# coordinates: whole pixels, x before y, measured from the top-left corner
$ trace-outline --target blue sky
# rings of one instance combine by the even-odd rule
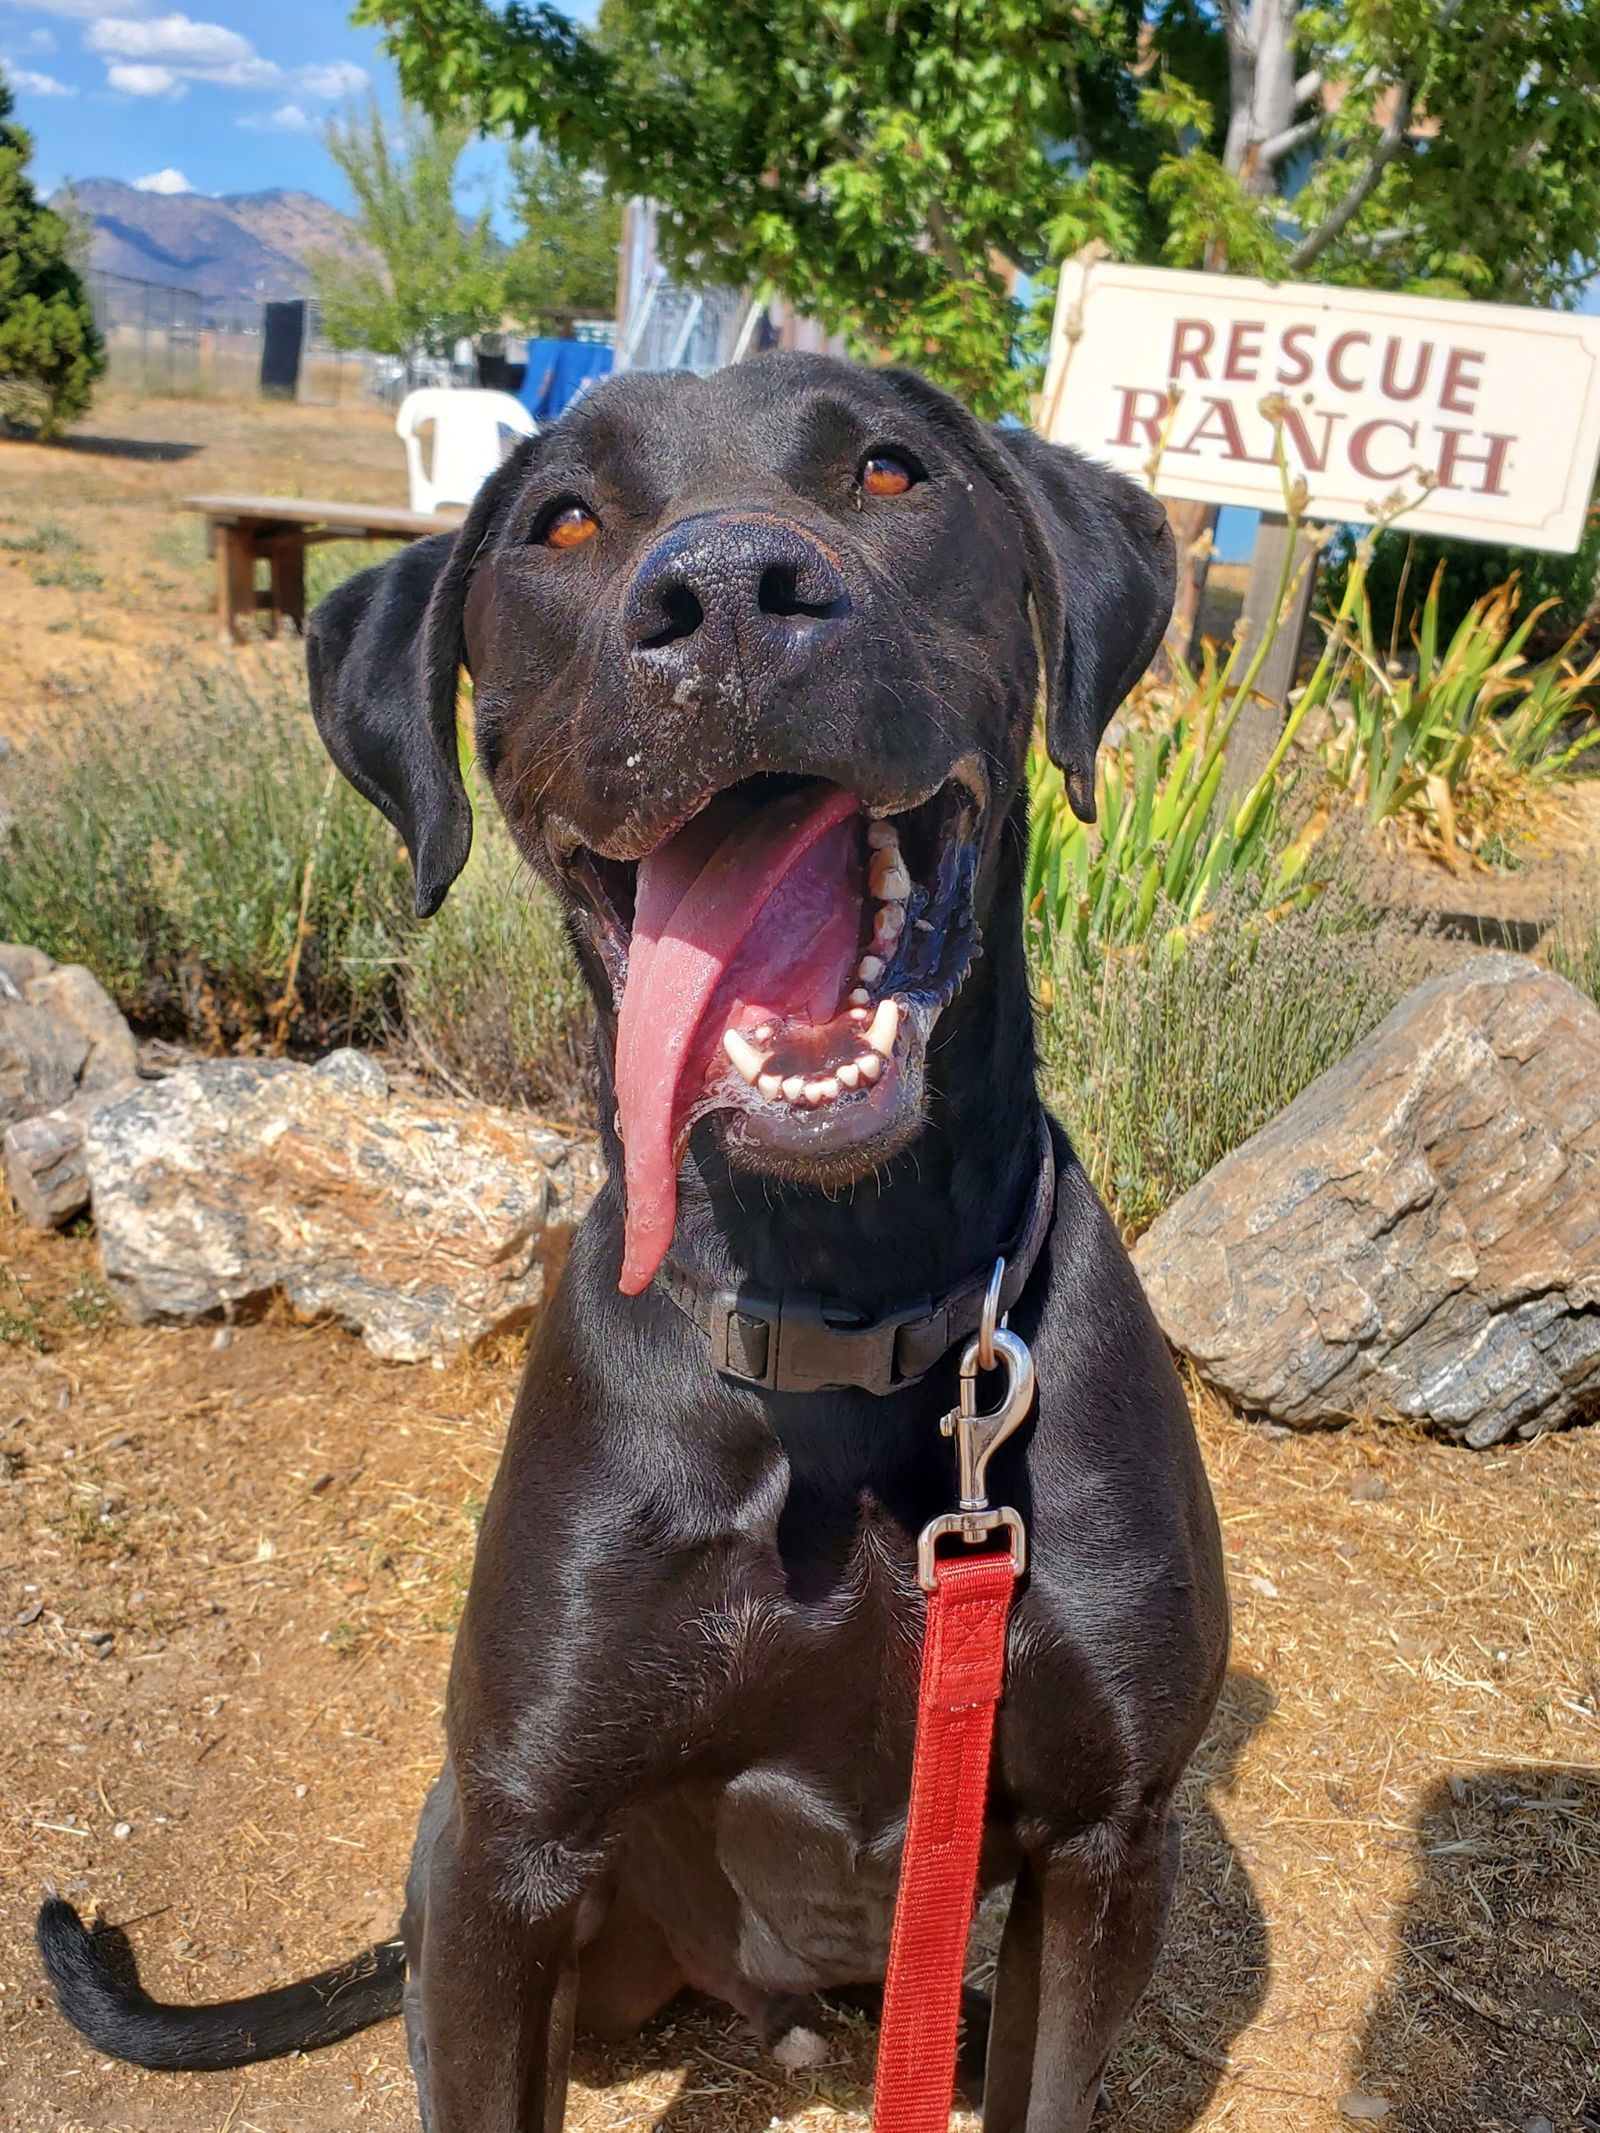
[[[328,113],[374,89],[392,101],[392,77],[376,32],[351,28],[347,6],[329,0],[189,0],[196,13],[178,11],[165,0],[0,0],[0,54],[17,94],[18,115],[35,136],[34,180],[46,194],[65,180],[105,177],[214,194],[290,186],[349,206],[344,183],[321,143]],[[484,148],[465,167],[480,195],[501,167],[500,151]]]

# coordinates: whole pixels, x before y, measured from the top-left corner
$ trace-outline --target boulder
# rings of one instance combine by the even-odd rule
[[[376,1060],[345,1050],[311,1068],[280,1061],[227,1061],[192,1065],[96,1111],[88,1126],[85,1151],[107,1284],[134,1320],[192,1320],[279,1290],[306,1316],[329,1314],[360,1333],[374,1354],[394,1362],[439,1358],[533,1317],[600,1176],[590,1145],[503,1109],[415,1098],[393,1090]]]
[[[87,1121],[96,1110],[132,1091],[136,1083],[121,1080],[111,1086],[82,1093],[67,1104],[11,1124],[0,1138],[0,1159],[7,1187],[21,1219],[34,1229],[48,1230],[60,1227],[86,1208],[90,1197],[86,1152]]]
[[[1415,989],[1373,1034],[1163,1214],[1136,1247],[1134,1258],[1166,1337],[1236,1403],[1285,1423],[1314,1424],[1367,1415],[1428,1423],[1478,1448],[1600,1414],[1600,1011],[1564,981],[1515,955],[1483,954]]]
[[[0,1129],[68,1103],[81,1094],[109,1089],[133,1079],[139,1069],[135,1041],[124,1017],[88,970],[78,965],[58,965],[38,949],[14,944],[0,944]]]

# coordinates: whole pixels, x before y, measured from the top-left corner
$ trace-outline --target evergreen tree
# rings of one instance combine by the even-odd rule
[[[75,232],[68,218],[40,203],[26,171],[34,149],[31,135],[13,119],[14,96],[0,72],[0,418],[36,421],[42,436],[52,437],[89,408],[94,383],[105,370],[105,356],[83,282],[74,262]]]

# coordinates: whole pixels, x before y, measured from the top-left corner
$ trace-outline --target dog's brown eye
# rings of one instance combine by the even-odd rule
[[[599,529],[598,521],[583,506],[571,505],[558,512],[547,524],[541,537],[545,545],[560,549],[571,549],[590,539]]]
[[[861,468],[860,485],[865,493],[877,497],[889,497],[903,495],[912,486],[914,477],[910,468],[898,458],[885,454],[877,454],[867,459]]]

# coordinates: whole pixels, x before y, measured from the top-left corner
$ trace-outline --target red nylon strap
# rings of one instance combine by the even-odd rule
[[[996,1707],[1003,1684],[1007,1621],[1017,1578],[1008,1554],[939,1561],[927,1609],[909,1812],[884,1997],[873,2115],[873,2133],[947,2133],[954,2089],[962,1984],[978,1872]]]

